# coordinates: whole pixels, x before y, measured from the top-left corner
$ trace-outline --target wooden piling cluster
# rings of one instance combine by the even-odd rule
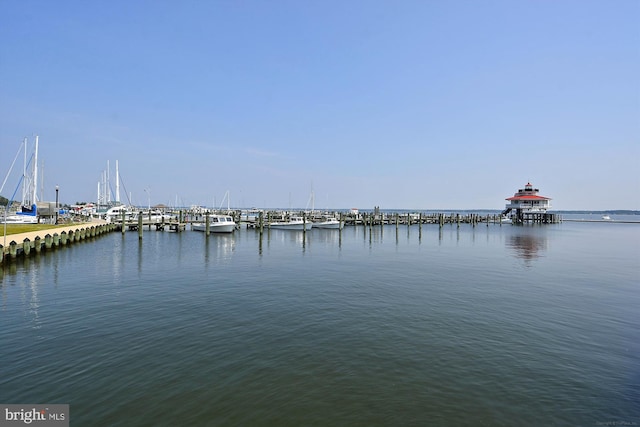
[[[167,212],[167,218],[174,218],[179,217],[178,221],[171,219],[172,229],[182,225],[194,222],[204,222],[208,213],[217,213],[231,216],[236,223],[250,228],[263,229],[275,221],[285,221],[291,216],[305,216],[308,221],[314,222],[319,221],[322,217],[331,216],[339,219],[345,225],[362,225],[367,227],[371,226],[395,224],[402,225],[412,225],[437,224],[441,226],[448,224],[469,224],[473,226],[480,224],[502,224],[500,213],[479,213],[473,212],[465,213],[455,212],[451,213],[439,212],[400,212],[382,211],[378,208],[371,211],[357,213],[341,211],[312,211],[275,209],[254,211],[256,219],[246,220],[242,210],[176,210]],[[541,213],[526,213],[515,219],[514,223],[536,223],[545,224],[562,222],[561,216],[557,214],[539,212]],[[137,230],[137,223],[127,224],[132,230]],[[165,229],[161,224],[156,224],[157,229]],[[148,225],[146,218],[142,224]]]
[[[147,224],[150,230],[153,225],[158,230],[163,230],[168,226],[171,231],[184,231],[187,224],[195,222],[207,222],[209,213],[217,212],[231,216],[238,225],[257,229],[262,233],[273,221],[286,221],[292,216],[303,217],[304,221],[315,222],[327,216],[338,218],[342,224],[349,226],[363,226],[369,228],[382,225],[409,226],[418,225],[420,229],[426,224],[436,224],[442,227],[446,224],[454,224],[459,227],[463,224],[469,224],[474,227],[480,224],[503,224],[502,216],[498,213],[494,214],[464,213],[424,212],[382,212],[378,209],[371,212],[356,213],[350,212],[291,211],[283,210],[260,210],[254,219],[250,220],[244,219],[240,210],[225,211],[204,211],[178,210],[167,213],[166,217],[153,220],[140,214],[134,221],[125,221],[124,216],[113,223],[124,233],[126,229],[137,231],[140,239],[142,239],[142,227]],[[557,223],[562,221],[561,216],[556,214],[538,213],[514,219],[514,223]]]
[[[550,224],[557,223],[562,221],[561,217],[557,214],[542,212],[523,212],[517,214],[515,218],[515,223],[527,223]]]
[[[138,215],[136,219],[132,220],[126,220],[123,213],[122,218],[112,220],[112,224],[124,234],[127,229],[131,231],[137,231],[141,236],[143,227],[147,226],[150,231],[153,226],[158,231],[162,231],[168,228],[173,231],[184,231],[186,228],[186,221],[182,219],[182,214],[177,220],[171,216],[164,216],[159,219],[154,219],[150,217],[146,217],[143,215]]]
[[[436,224],[441,227],[447,224],[453,224],[459,227],[462,224],[469,224],[474,227],[480,224],[496,224],[500,225],[504,223],[501,214],[457,213],[444,213],[440,212],[432,213],[419,212],[415,213],[382,212],[346,213],[342,212],[306,213],[301,211],[293,212],[278,210],[270,210],[266,211],[260,211],[255,221],[251,222],[244,222],[248,228],[255,228],[262,231],[270,223],[274,221],[285,221],[291,216],[301,216],[305,215],[308,220],[314,222],[325,216],[332,216],[339,219],[345,225],[370,227],[382,225],[409,226],[413,225]],[[563,220],[559,214],[537,213],[523,216],[519,221],[516,217],[515,223],[536,223],[543,224],[558,223]]]
[[[503,224],[501,213],[479,213],[473,212],[465,213],[455,212],[451,213],[439,212],[400,212],[382,211],[378,208],[371,211],[357,213],[341,211],[313,211],[273,209],[267,210],[251,211],[256,215],[250,220],[246,219],[249,215],[238,209],[232,210],[200,209],[178,209],[165,211],[166,215],[159,220],[140,215],[134,220],[125,221],[124,217],[116,220],[116,224],[124,224],[127,229],[134,231],[139,231],[139,220],[142,216],[142,226],[147,225],[150,230],[153,225],[158,230],[163,230],[168,226],[171,231],[182,231],[186,229],[186,224],[206,221],[207,214],[217,213],[231,216],[236,224],[241,224],[247,227],[262,230],[274,221],[285,221],[291,216],[305,216],[308,221],[315,222],[326,216],[331,216],[339,219],[345,225],[363,225],[367,227],[373,226],[394,224],[401,225],[412,225],[437,224],[441,226],[448,224],[469,224],[473,226],[480,224]],[[543,212],[529,213],[525,212],[518,217],[514,217],[514,224],[531,223],[546,224],[562,222],[562,217],[557,214]]]
[[[34,254],[39,254],[44,250],[45,252],[53,250],[59,247],[97,237],[101,235],[116,230],[115,224],[106,223],[102,224],[85,224],[72,227],[68,227],[57,229],[50,229],[37,232],[28,233],[31,237],[19,238],[24,234],[8,235],[6,248],[0,242],[0,264],[2,264],[13,261],[20,257],[28,257]]]

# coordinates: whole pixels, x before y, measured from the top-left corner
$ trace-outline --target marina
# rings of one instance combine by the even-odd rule
[[[123,234],[127,231],[136,231],[139,239],[143,239],[145,225],[148,230],[182,232],[188,229],[203,232],[207,237],[211,233],[233,233],[237,228],[257,229],[261,236],[266,229],[299,231],[305,234],[313,229],[342,231],[345,226],[369,228],[370,234],[375,227],[395,226],[396,234],[401,226],[409,228],[416,226],[421,236],[423,226],[436,225],[441,229],[447,225],[455,225],[459,229],[464,223],[475,227],[481,224],[498,226],[511,225],[557,224],[563,221],[563,216],[549,211],[551,198],[538,195],[539,190],[527,183],[523,189],[519,189],[513,196],[506,199],[509,203],[501,213],[485,213],[403,212],[384,211],[377,207],[369,211],[363,211],[354,208],[342,211],[247,210],[217,210],[198,206],[187,209],[175,209],[159,207],[144,209],[117,203],[103,213],[80,206],[76,208],[77,214],[67,217],[67,221],[81,221],[79,226],[71,225],[64,230],[53,229],[34,234],[9,236],[8,245],[6,234],[0,248],[0,262],[4,263],[8,260],[14,260],[19,256],[29,256],[31,252],[40,253],[43,247],[49,249],[57,247],[60,241],[66,242],[117,230]],[[609,214],[604,214],[600,219],[587,221],[615,223]],[[56,202],[55,223],[59,221]],[[39,223],[39,217],[34,213],[32,217]],[[586,221],[576,218],[572,221]]]
[[[0,395],[0,400],[68,402],[77,423],[94,425],[161,424],[282,425],[381,425],[442,424],[475,425],[478,419],[489,425],[524,425],[635,421],[639,394],[627,372],[640,372],[637,325],[634,319],[638,265],[633,246],[640,229],[636,215],[566,215],[551,211],[551,201],[529,182],[508,199],[504,211],[428,211],[368,209],[331,210],[299,209],[232,209],[226,192],[227,208],[150,206],[143,207],[120,203],[119,186],[112,201],[108,170],[98,188],[98,203],[83,203],[62,211],[57,202],[42,202],[28,184],[35,182],[36,167],[28,174],[25,160],[22,210],[7,217],[0,252],[1,321],[7,326],[0,334],[5,354],[0,354],[0,390],[12,390],[11,396]],[[19,233],[20,223],[39,230]],[[585,313],[607,313],[596,321]],[[43,380],[47,385],[44,391],[33,391]],[[32,366],[39,366],[37,378],[32,376]]]
[[[120,208],[111,208],[104,218],[84,218],[89,221],[44,230],[37,232],[22,233],[5,236],[0,246],[0,263],[10,262],[21,256],[28,256],[33,252],[39,254],[43,249],[50,250],[67,243],[81,240],[108,232],[119,231],[123,234],[128,231],[137,232],[139,239],[143,239],[145,226],[148,231],[168,231],[179,232],[191,230],[214,233],[219,232],[230,233],[240,227],[264,230],[277,229],[306,232],[313,228],[340,231],[346,226],[380,227],[385,225],[406,226],[417,225],[421,233],[422,225],[435,224],[442,227],[446,224],[469,224],[475,226],[482,223],[503,225],[499,215],[459,214],[386,213],[374,210],[370,213],[341,213],[337,212],[309,214],[302,212],[275,211],[261,212],[254,219],[242,221],[243,211],[232,211],[226,215],[202,213],[201,211],[187,210],[157,212]]]
[[[141,241],[144,237],[144,230],[151,231],[183,232],[192,230],[204,232],[207,236],[211,233],[231,233],[240,228],[255,229],[261,232],[280,229],[306,233],[313,229],[342,232],[345,226],[369,229],[370,233],[374,229],[394,228],[397,233],[401,226],[421,234],[424,227],[436,226],[441,229],[447,225],[459,228],[465,225],[475,228],[480,225],[488,227],[518,225],[504,219],[500,213],[490,213],[388,212],[375,209],[368,211],[317,212],[308,214],[303,211],[294,212],[278,210],[260,211],[254,216],[248,217],[245,210],[230,211],[225,214],[209,214],[191,209],[173,210],[168,209],[162,212],[155,212],[132,209],[114,209],[118,213],[103,218],[79,217],[81,222],[35,232],[12,234],[5,236],[0,244],[0,262],[5,264],[33,253],[37,254],[77,241],[115,231],[123,233],[135,231]],[[587,218],[579,218],[570,214],[568,219],[564,215],[547,213],[547,219],[552,218],[549,223],[570,222],[604,222],[610,224],[640,224],[640,220],[633,215],[615,219]],[[207,233],[207,219],[209,219],[209,233]],[[540,220],[541,225],[548,222]]]
[[[246,1],[70,2],[3,1],[0,97],[0,426],[179,427],[442,427],[640,426],[640,126],[639,1],[304,2]]]

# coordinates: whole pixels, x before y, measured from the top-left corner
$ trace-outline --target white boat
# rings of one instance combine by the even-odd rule
[[[1,222],[4,222],[8,224],[36,224],[39,222],[38,219],[36,207],[37,206],[33,205],[33,212],[17,212],[14,214],[6,216]]]
[[[323,221],[315,222],[313,223],[313,227],[317,228],[328,229],[342,229],[344,225],[344,224],[334,217],[328,217],[321,220]]]
[[[172,219],[172,216],[161,211],[156,209],[152,210],[148,210],[140,211],[133,213],[131,220],[137,221],[139,216],[142,215],[143,221],[146,221],[154,223],[159,223],[163,221],[163,220],[168,221]]]
[[[313,223],[310,221],[303,219],[302,217],[292,216],[288,221],[276,222],[269,223],[269,227],[273,229],[296,230],[303,230],[307,231],[312,229]]]
[[[137,213],[133,207],[124,205],[117,205],[119,206],[114,206],[108,209],[103,218],[109,222],[118,222],[122,221],[122,217],[124,213],[125,222],[133,221],[134,218]]]
[[[610,216],[608,215],[603,215],[602,218],[602,220],[609,221],[611,221],[612,220]]]
[[[502,215],[500,219],[500,222],[503,224],[511,224],[512,222],[512,218],[508,216],[504,215]]]
[[[257,221],[262,211],[255,208],[251,208],[253,209],[242,211],[241,214],[241,221],[247,222],[251,222],[252,223]]]
[[[209,222],[209,231],[213,233],[230,233],[234,231],[236,227],[236,224],[231,216],[224,215],[208,214]],[[201,223],[192,223],[192,229],[196,231],[206,231],[206,221]]]

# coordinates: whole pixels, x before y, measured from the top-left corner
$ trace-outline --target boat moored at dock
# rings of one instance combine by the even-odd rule
[[[234,231],[236,227],[236,224],[231,216],[225,215],[210,214],[205,218],[205,222],[192,223],[192,229],[196,231],[201,231],[205,232],[207,227],[206,218],[208,218],[209,222],[209,231],[215,233],[230,233]]]
[[[271,222],[268,226],[273,229],[296,230],[307,231],[312,229],[313,223],[300,216],[292,216],[286,221]]]
[[[313,223],[313,227],[315,228],[326,229],[342,229],[344,225],[341,221],[334,217],[326,217],[319,221]]]
[[[136,211],[132,206],[120,205],[110,207],[104,215],[104,219],[108,222],[117,222],[122,220],[123,214],[125,222],[133,221]]]
[[[15,212],[14,214],[5,216],[0,219],[0,223],[15,224],[37,224],[39,221],[37,213],[37,206],[34,204],[30,209],[23,207],[21,211]]]

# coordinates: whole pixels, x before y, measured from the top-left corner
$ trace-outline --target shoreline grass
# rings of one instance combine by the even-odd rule
[[[60,228],[69,226],[70,224],[12,224],[6,224],[6,235],[19,234],[28,232],[44,230]],[[0,224],[0,234],[4,234],[4,224]]]

